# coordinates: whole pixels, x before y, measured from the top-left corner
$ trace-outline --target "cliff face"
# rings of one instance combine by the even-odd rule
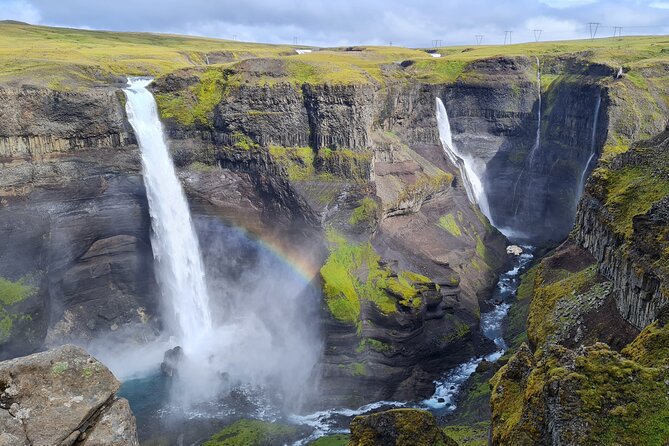
[[[387,284],[374,279],[373,292],[393,303],[393,312],[378,306],[361,271],[345,269],[349,279],[361,290],[352,304],[360,310],[356,320],[340,321],[324,301],[326,358],[323,363],[325,393],[335,403],[347,395],[356,395],[349,403],[429,393],[432,381],[443,369],[490,348],[475,335],[480,311],[478,300],[487,294],[504,259],[504,240],[468,202],[456,171],[445,159],[437,131],[435,97],[443,98],[451,115],[456,142],[487,166],[484,177],[493,200],[508,200],[493,207],[493,218],[505,221],[523,220],[523,234],[537,241],[551,240],[563,233],[573,202],[554,199],[555,188],[575,188],[576,173],[592,147],[592,103],[595,91],[588,75],[548,86],[542,104],[545,130],[538,151],[530,157],[539,110],[535,60],[518,57],[489,59],[470,64],[454,83],[389,82],[382,87],[374,83],[344,85],[268,83],[261,85],[257,79],[272,75],[274,68],[266,60],[250,61],[240,68],[253,82],[231,81],[241,73],[215,67],[206,70],[213,83],[188,69],[157,80],[154,89],[181,177],[193,203],[194,212],[212,213],[256,231],[284,239],[288,247],[321,238],[325,227],[338,231],[355,250],[370,247]],[[61,93],[44,90],[6,89],[6,115],[21,109],[26,120],[8,120],[4,130],[3,206],[10,249],[4,252],[2,273],[9,283],[28,287],[24,299],[3,307],[11,323],[5,337],[8,355],[67,339],[90,340],[104,333],[129,331],[150,337],[160,325],[151,258],[148,211],[140,175],[139,155],[123,114],[122,95],[108,90]],[[313,264],[322,265],[335,254],[318,249],[309,254]],[[36,211],[49,216],[48,223],[35,224],[28,216]],[[10,261],[27,246],[31,247],[22,264]],[[30,219],[34,229],[17,234],[17,227]],[[516,212],[508,201],[515,189]],[[560,126],[561,134],[551,133],[551,126]],[[564,132],[566,144],[556,143]]]

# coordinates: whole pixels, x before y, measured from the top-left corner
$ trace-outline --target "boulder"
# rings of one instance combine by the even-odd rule
[[[138,445],[135,422],[126,400],[117,398],[115,394],[121,384],[108,369],[79,346],[66,345],[52,350],[6,361],[0,363],[0,439],[0,445],[22,445],[43,446],[80,444],[87,445]]]
[[[394,409],[386,411],[354,418],[350,425],[351,435],[349,446],[388,446],[403,445],[426,446],[457,446],[456,442],[445,434],[438,426],[433,415],[426,411],[414,409]]]

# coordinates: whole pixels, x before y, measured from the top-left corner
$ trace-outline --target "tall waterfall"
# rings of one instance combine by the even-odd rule
[[[540,147],[541,143],[542,110],[541,74],[541,69],[539,57],[536,57],[537,71],[536,77],[537,83],[538,102],[537,123],[538,121],[534,145],[531,148],[527,159],[523,166],[515,183],[512,196],[512,205],[514,205],[514,214],[517,215],[521,202],[517,198],[517,188],[526,170],[532,168],[536,154]]]
[[[452,134],[448,115],[445,107],[441,99],[436,97],[436,114],[440,138],[444,151],[452,163],[459,169],[469,201],[478,205],[481,211],[491,220],[491,217],[487,199],[482,181],[483,169],[476,165],[474,158],[459,151],[452,139]]]
[[[157,263],[157,274],[162,294],[173,310],[178,340],[186,352],[195,348],[200,334],[210,332],[213,326],[210,311],[202,258],[185,196],[176,174],[164,136],[155,101],[147,87],[152,80],[145,78],[130,78],[129,87],[124,90],[127,97],[126,111],[141,149],[144,181],[147,193],[152,224],[152,250]]]
[[[601,105],[601,95],[598,95],[595,105],[592,128],[591,136],[590,151],[590,155],[585,165],[581,174],[579,183],[577,191],[578,195],[576,201],[577,205],[581,194],[582,194],[585,186],[585,181],[590,165],[596,154],[596,135],[600,109]]]

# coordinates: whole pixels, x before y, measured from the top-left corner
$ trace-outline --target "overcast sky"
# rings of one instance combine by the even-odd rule
[[[533,29],[543,29],[542,40],[557,40],[589,37],[589,22],[601,22],[597,37],[613,35],[613,26],[623,26],[623,34],[669,34],[669,0],[400,0],[94,0],[0,0],[0,19],[12,19],[35,24],[126,31],[143,31],[188,34],[269,43],[292,43],[296,37],[300,44],[328,46],[352,44],[389,44],[418,47],[431,46],[432,39],[441,39],[444,44],[474,44],[476,34],[484,35],[484,43],[496,44],[504,41],[504,31],[512,30],[513,43],[534,40]]]

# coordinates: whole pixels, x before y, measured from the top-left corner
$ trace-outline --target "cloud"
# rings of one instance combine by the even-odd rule
[[[669,2],[664,1],[660,1],[658,2],[654,2],[649,5],[650,7],[658,9],[669,9]]]
[[[540,2],[553,8],[562,9],[585,6],[598,2],[598,0],[540,0]]]
[[[0,9],[3,17],[51,25],[113,30],[177,33],[224,38],[271,43],[292,43],[295,37],[299,43],[323,46],[367,44],[387,44],[390,40],[397,46],[428,47],[435,38],[446,44],[473,45],[477,34],[484,34],[484,42],[490,44],[503,43],[505,30],[513,30],[513,42],[534,41],[533,29],[543,29],[542,40],[557,40],[589,37],[587,22],[602,22],[598,35],[611,35],[614,26],[623,26],[626,34],[655,34],[666,32],[669,21],[669,0],[516,0],[509,2],[494,0],[350,0],[222,0],[118,0],[103,2],[84,0],[0,0]]]
[[[39,10],[29,2],[21,0],[0,0],[0,20],[13,20],[35,24],[40,23],[41,17]]]

